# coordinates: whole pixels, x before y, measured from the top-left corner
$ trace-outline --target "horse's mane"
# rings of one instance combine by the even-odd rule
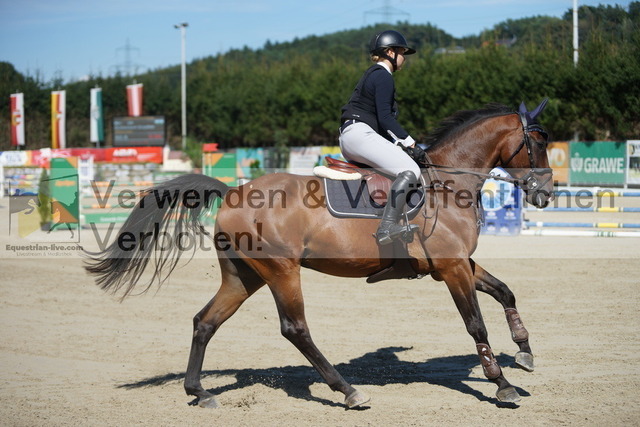
[[[425,142],[428,148],[432,148],[447,140],[461,131],[468,126],[477,122],[482,119],[510,114],[515,112],[511,108],[501,104],[491,103],[480,109],[472,110],[465,110],[459,111],[441,121],[437,128],[427,136]]]

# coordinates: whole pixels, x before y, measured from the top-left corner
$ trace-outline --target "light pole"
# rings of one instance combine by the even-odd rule
[[[186,28],[188,25],[187,21],[173,26],[177,29],[180,29],[181,33],[181,100],[182,128],[181,132],[182,134],[182,151],[186,149],[187,130],[186,115]]]
[[[579,55],[579,37],[578,33],[579,29],[578,24],[578,0],[573,0],[573,57],[574,67],[577,67]]]

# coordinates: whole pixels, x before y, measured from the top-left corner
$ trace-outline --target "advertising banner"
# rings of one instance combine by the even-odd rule
[[[27,151],[28,155],[25,166],[29,166],[45,168],[49,168],[49,163],[52,156],[52,148],[44,148],[46,149],[33,150]]]
[[[237,186],[236,163],[236,153],[227,153],[215,152],[213,153],[203,153],[203,173],[208,176],[213,177],[221,181],[230,186]]]
[[[66,125],[66,92],[63,90],[59,91],[53,91],[51,94],[51,122],[52,148],[56,149],[58,148],[66,148],[66,135],[65,131]]]
[[[574,142],[570,144],[570,181],[572,185],[623,185],[626,177],[625,171],[626,155],[625,151],[626,143],[622,142],[597,141],[595,142]]]
[[[207,176],[215,178],[229,186],[234,187],[238,185],[236,153],[230,152],[225,153],[219,152],[211,152],[207,153],[203,153],[203,174]],[[204,223],[209,225],[215,220],[220,203],[212,203],[211,210],[204,216]]]
[[[64,158],[74,156],[86,158],[87,154],[84,152],[93,149],[56,149],[44,148],[46,149],[32,150],[28,151],[28,163],[24,166],[32,166],[36,167],[49,168],[51,158]]]
[[[163,161],[163,147],[116,147],[112,148],[104,149],[104,161],[114,163],[157,163],[161,164]]]
[[[33,150],[29,151],[29,166],[34,166],[46,168],[49,168],[51,158],[65,158],[73,156],[84,159],[91,157],[93,157],[95,161],[101,161],[98,159],[104,159],[104,150],[99,149],[85,148],[61,149],[53,149],[45,148],[47,149]]]
[[[79,189],[77,167],[77,162],[75,158],[66,159],[52,159],[49,171],[37,168],[28,168],[15,175],[13,180],[18,191],[12,192],[9,203],[9,233],[32,242],[79,242],[79,236]],[[31,182],[32,188],[25,187],[26,182]]]
[[[259,170],[264,170],[265,167],[264,148],[236,148],[237,170],[237,174],[238,178],[251,179],[255,178]]]
[[[324,146],[326,147],[321,147],[322,160],[321,164],[324,164],[324,158],[328,156],[329,157],[340,160],[345,161],[344,157],[343,157],[339,146],[330,146],[332,147]]]
[[[0,164],[6,167],[17,167],[24,166],[28,165],[29,159],[29,151],[6,151],[4,152],[0,152]]]
[[[481,191],[481,202],[484,215],[484,224],[481,231],[482,234],[499,235],[519,235],[522,228],[523,222],[522,200],[523,196],[521,190],[510,183],[492,179],[487,179],[484,184]],[[492,171],[496,176],[510,176],[504,170],[497,168]]]
[[[640,185],[640,140],[631,140],[627,142],[627,184]]]
[[[24,110],[23,93],[10,94],[11,114],[11,146],[25,146],[24,121]]]
[[[77,157],[85,160],[91,158],[96,162],[105,161],[105,154],[106,150],[97,148],[72,148],[74,149],[56,150],[51,150],[51,158],[61,158],[73,156]]]
[[[549,161],[549,165],[553,170],[553,179],[555,183],[563,185],[569,185],[569,142],[553,142],[548,144],[547,151]]]
[[[312,175],[314,167],[322,164],[322,151],[321,147],[292,147],[290,151],[289,164],[289,173],[304,175]]]
[[[48,148],[37,150],[18,151],[0,152],[0,164],[9,167],[37,167],[48,168],[52,158],[61,158],[76,157],[84,160],[91,159],[95,162],[126,163],[152,163],[163,164],[163,147],[128,147],[124,148],[116,147],[108,148],[84,148],[52,149]]]
[[[51,159],[50,168],[50,177],[49,186],[51,211],[52,219],[50,229],[52,231],[58,228],[70,230],[70,235],[61,235],[73,241],[79,241],[78,233],[75,233],[71,230],[79,228],[79,191],[78,160],[75,156],[66,158],[57,158]]]

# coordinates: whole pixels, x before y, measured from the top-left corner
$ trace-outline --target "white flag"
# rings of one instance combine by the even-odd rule
[[[90,141],[96,143],[104,142],[104,122],[103,117],[102,94],[102,88],[92,88],[90,94]]]

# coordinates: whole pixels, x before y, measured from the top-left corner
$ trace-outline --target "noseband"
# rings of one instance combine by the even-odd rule
[[[502,165],[506,168],[513,158],[526,146],[530,165],[530,170],[525,175],[520,178],[514,179],[512,182],[527,191],[532,191],[542,187],[552,178],[552,168],[536,168],[532,150],[532,143],[530,135],[531,132],[539,132],[547,141],[548,135],[546,132],[538,123],[534,122],[529,124],[526,115],[520,111],[519,115],[523,131],[523,137],[521,143],[515,151]],[[549,175],[544,181],[539,182],[545,175]]]

